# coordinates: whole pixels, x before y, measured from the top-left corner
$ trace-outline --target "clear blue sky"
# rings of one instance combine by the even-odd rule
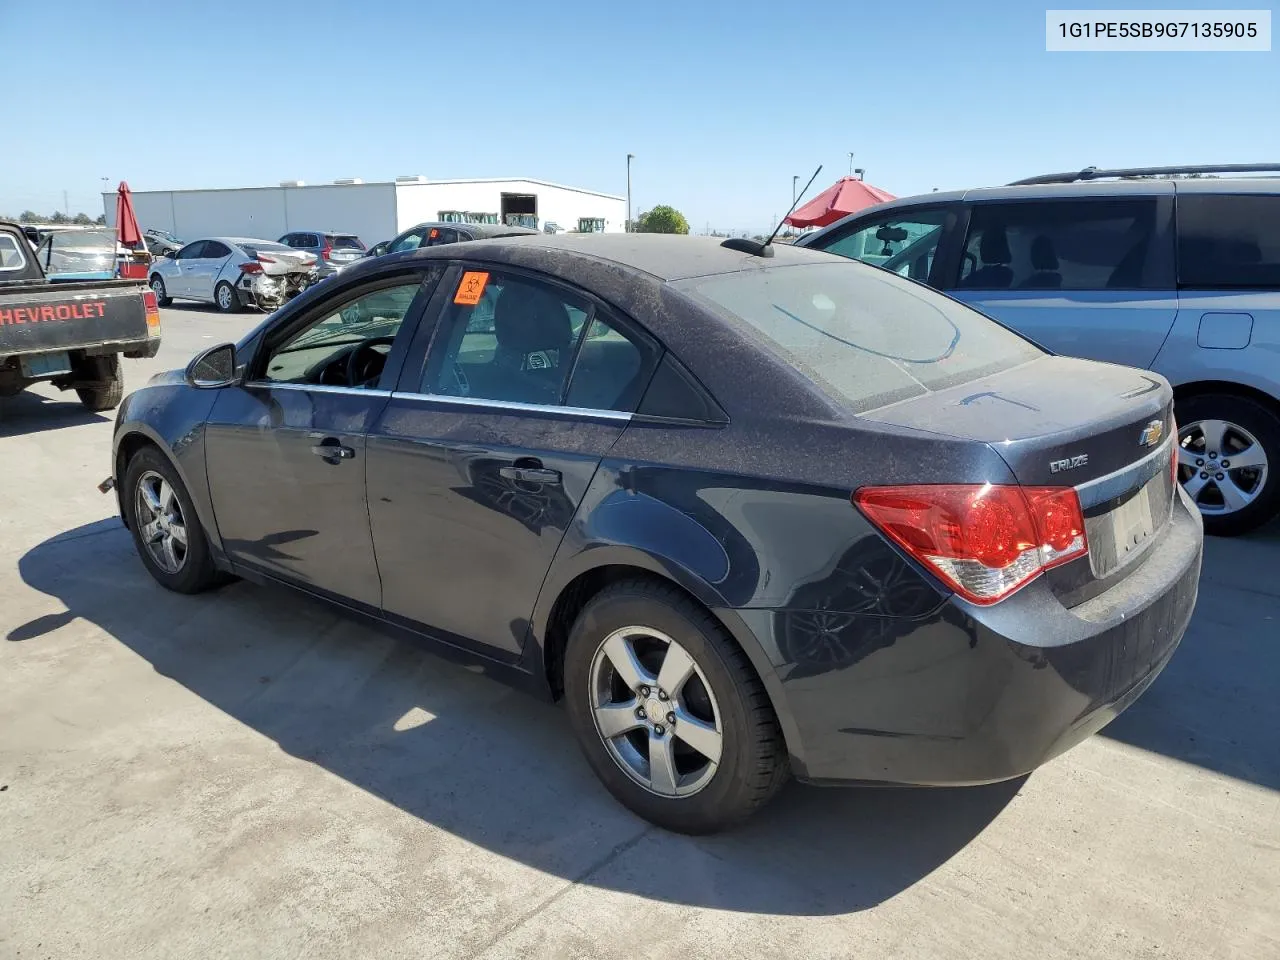
[[[668,202],[686,213],[694,229],[759,229],[789,206],[793,177],[825,164],[815,190],[847,172],[851,149],[871,182],[899,195],[1006,181],[1031,174],[1083,166],[1280,160],[1280,53],[1073,54],[1044,52],[1044,4],[1021,2],[740,2],[575,0],[465,3],[290,0],[268,3],[34,3],[0,0],[0,38],[7,60],[0,174],[0,212],[58,209],[67,190],[72,211],[100,212],[101,178],[126,179],[136,189],[263,185],[294,178],[317,183],[338,178],[529,176],[623,194],[626,152],[634,153],[633,196],[637,211]]]

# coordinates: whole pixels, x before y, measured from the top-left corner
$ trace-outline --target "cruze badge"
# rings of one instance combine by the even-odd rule
[[[1143,429],[1140,435],[1140,444],[1144,446],[1154,446],[1159,443],[1163,436],[1164,428],[1163,423],[1160,419],[1156,419],[1149,422]]]
[[[1081,454],[1072,457],[1049,462],[1050,473],[1056,473],[1084,466],[1088,463],[1088,454]]]

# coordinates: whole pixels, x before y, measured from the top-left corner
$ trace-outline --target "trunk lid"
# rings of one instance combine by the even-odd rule
[[[257,260],[261,263],[264,275],[277,276],[308,272],[315,266],[317,261],[315,256],[309,252],[292,250],[288,252],[271,250],[258,252]]]
[[[1089,582],[1108,583],[1135,566],[1170,519],[1175,487],[1170,459],[1174,456],[1173,393],[1165,379],[1144,370],[1058,356],[1045,357],[970,383],[907,400],[861,414],[864,418],[987,443],[1000,454],[1021,486],[1075,487],[1084,513],[1089,550],[1089,571],[1076,562],[1062,568],[1066,573],[1050,577],[1059,593],[1081,601],[1099,590],[1082,590]]]

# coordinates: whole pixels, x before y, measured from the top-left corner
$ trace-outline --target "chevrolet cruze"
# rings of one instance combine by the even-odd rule
[[[1195,604],[1202,546],[1201,519],[1177,481],[1171,387],[1156,373],[1052,355],[956,301],[886,271],[816,251],[673,236],[561,235],[457,243],[363,261],[288,303],[239,343],[216,346],[130,396],[119,409],[112,468],[121,510],[147,571],[168,589],[195,593],[232,576],[286,585],[565,704],[576,739],[604,785],[635,813],[676,831],[709,832],[744,819],[791,777],[821,783],[974,784],[1021,776],[1095,731],[1141,694],[1173,655]]]

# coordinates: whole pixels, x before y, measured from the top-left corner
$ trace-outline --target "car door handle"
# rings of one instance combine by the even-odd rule
[[[548,484],[559,484],[561,480],[561,475],[559,471],[538,466],[513,464],[501,467],[499,472],[502,477],[511,480],[533,483]]]
[[[328,437],[318,444],[311,446],[311,453],[331,463],[337,463],[341,460],[355,458],[355,450],[348,446],[341,444],[337,438]]]

